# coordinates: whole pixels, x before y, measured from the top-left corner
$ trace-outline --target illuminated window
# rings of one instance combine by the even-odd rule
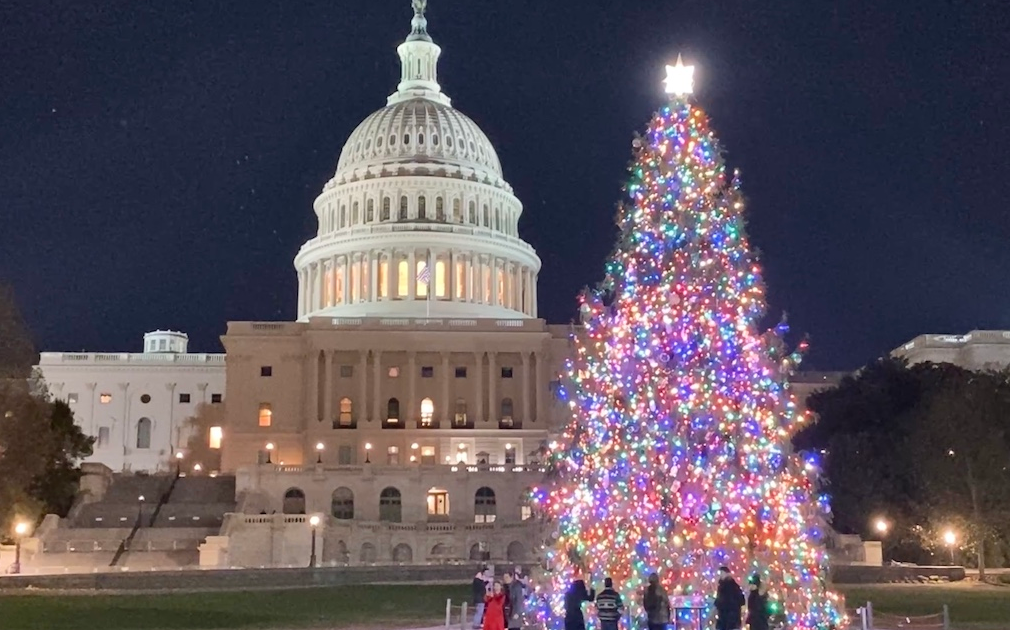
[[[465,299],[466,269],[464,261],[460,260],[457,260],[456,265],[455,290],[455,297],[460,300]]]
[[[353,411],[353,404],[351,398],[343,397],[339,403],[339,416],[338,418],[339,426],[344,427],[350,427],[353,423],[352,415]]]
[[[344,301],[344,276],[342,270],[333,272],[335,273],[335,285],[336,287],[334,295],[334,304],[342,304]]]
[[[435,217],[437,221],[445,221],[444,200],[442,197],[437,197],[436,200],[436,217]]]
[[[423,277],[423,273],[427,267],[427,261],[416,261],[416,296],[422,298],[427,297],[428,286],[428,282],[430,282],[430,274],[427,274],[427,278]]]
[[[474,504],[475,512],[475,523],[493,523],[496,518],[496,496],[494,491],[490,488],[486,487],[481,487],[475,494]]]
[[[456,462],[460,464],[468,464],[468,447],[463,444],[458,444],[456,454]]]
[[[447,491],[443,489],[433,488],[427,492],[427,507],[429,516],[449,516],[449,496]]]
[[[259,408],[258,421],[259,427],[268,427],[272,426],[272,408],[270,403],[260,403]]]
[[[458,398],[455,403],[454,420],[454,426],[465,426],[467,423],[467,404],[464,398]]]
[[[112,399],[112,395],[109,393],[100,393],[99,399],[101,404],[107,404],[111,403]]]
[[[387,448],[387,465],[399,465],[399,448],[396,446],[391,446]]]
[[[533,515],[532,504],[532,489],[527,488],[523,494],[520,511],[521,513],[521,520],[525,521],[531,519]]]
[[[417,215],[419,219],[426,219],[426,197],[420,196],[418,199],[418,213]]]
[[[516,449],[514,445],[508,444],[510,445],[506,445],[505,452],[505,465],[516,465]]]
[[[409,264],[405,259],[398,262],[397,297],[402,298],[408,297],[409,293],[409,285],[410,281]]]
[[[481,268],[482,268],[483,284],[483,303],[490,304],[491,298],[491,269],[489,266],[482,263]]]
[[[382,260],[378,266],[378,293],[380,298],[388,298],[388,266],[389,264],[387,260]]]
[[[362,299],[367,299],[370,294],[370,263],[363,261],[360,263],[361,267],[361,288],[362,286],[361,295]]]
[[[422,446],[421,449],[421,463],[425,465],[434,465],[436,462],[435,447],[431,446]]]
[[[223,429],[219,426],[211,426],[209,433],[209,441],[208,446],[212,449],[220,449],[221,447],[223,436]]]
[[[361,262],[353,262],[351,266],[350,292],[350,304],[358,303],[360,291],[360,272]]]
[[[391,378],[398,378],[399,374],[399,368],[394,366],[395,367],[390,367],[388,370],[388,376]]]
[[[506,305],[505,294],[505,287],[504,270],[500,268],[496,268],[497,292],[497,303],[501,305]]]
[[[438,298],[444,298],[447,294],[447,266],[444,260],[437,260],[435,267],[435,296]]]
[[[425,427],[430,427],[432,424],[434,411],[434,407],[432,399],[426,398],[421,401],[420,413],[421,411],[421,425]]]

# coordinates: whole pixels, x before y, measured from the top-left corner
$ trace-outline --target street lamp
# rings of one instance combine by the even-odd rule
[[[181,470],[182,460],[184,456],[181,451],[177,451],[175,456],[177,463],[177,469],[176,476],[181,476]]]
[[[415,442],[411,444],[411,449],[410,462],[413,463],[417,462],[417,457],[416,453],[419,447],[418,443]]]
[[[314,515],[309,518],[309,522],[311,529],[311,546],[309,567],[313,569],[316,565],[316,532],[321,520],[318,515]]]
[[[265,446],[267,452],[267,456],[266,463],[268,464],[272,463],[271,456],[272,456],[272,452],[276,446],[272,442],[268,442]]]
[[[878,518],[874,524],[875,529],[878,533],[882,537],[886,535],[889,529],[889,524],[886,520],[882,518]]]
[[[325,447],[322,442],[318,442],[315,447],[317,454],[317,464],[322,464],[322,453]]]
[[[954,546],[957,542],[957,538],[956,533],[952,530],[948,529],[943,535],[943,539],[945,543],[949,548],[950,552],[951,563],[952,567],[954,564]]]
[[[29,525],[27,522],[22,521],[17,523],[14,528],[15,538],[15,560],[10,569],[10,573],[15,574],[19,574],[21,571],[21,562],[20,564],[22,538],[28,533]]]
[[[199,463],[198,463],[193,466],[193,471],[196,472],[200,472],[202,469],[202,465]]]
[[[365,462],[366,464],[371,463],[370,460],[370,452],[372,448],[372,444],[370,443],[366,443],[365,446],[366,454],[366,458]]]
[[[145,501],[145,496],[141,494],[138,497],[138,514],[137,525],[138,529],[141,526],[142,522],[143,509],[143,505]]]

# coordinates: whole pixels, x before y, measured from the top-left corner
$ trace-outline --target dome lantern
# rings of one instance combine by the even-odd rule
[[[447,106],[451,105],[451,99],[441,92],[441,88],[437,81],[437,63],[442,49],[435,44],[427,31],[427,20],[424,14],[428,0],[412,0],[414,16],[411,22],[411,32],[403,43],[398,46],[397,51],[401,61],[401,79],[396,92],[388,97],[387,104],[391,105],[414,98],[421,98],[437,102]]]

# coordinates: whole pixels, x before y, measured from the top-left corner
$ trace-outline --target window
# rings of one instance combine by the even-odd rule
[[[520,509],[521,520],[528,520],[533,517],[532,502],[533,499],[532,494],[532,489],[527,488],[523,494]]]
[[[467,378],[467,367],[455,367],[455,378]]]
[[[462,223],[463,221],[462,213],[461,208],[461,200],[457,198],[453,200],[453,220],[457,223]]]
[[[272,408],[270,403],[259,403],[258,423],[260,427],[270,427],[272,424]]]
[[[351,427],[353,424],[353,416],[352,418],[353,406],[351,398],[343,397],[339,403],[339,413],[338,422],[340,427]]]
[[[407,220],[408,216],[408,200],[405,195],[400,197],[399,214],[398,219],[402,221]]]
[[[444,200],[442,197],[436,197],[436,221],[445,221]]]
[[[433,423],[434,407],[432,399],[426,398],[421,401],[420,413],[421,417],[421,427],[431,427]]]
[[[388,282],[389,264],[388,259],[383,259],[378,266],[378,277],[377,281],[378,287],[378,294],[380,298],[388,298]]]
[[[468,447],[464,444],[457,444],[456,459],[457,464],[468,464]],[[447,456],[447,462],[451,461],[451,457]]]
[[[476,224],[476,206],[474,201],[470,201],[468,205],[468,214],[469,224]]]
[[[397,297],[402,298],[408,297],[409,293],[409,281],[410,283],[409,265],[406,260],[400,260],[397,267]]]
[[[389,368],[388,373],[389,378],[398,378],[399,374],[399,368],[394,366]]]
[[[137,423],[137,428],[136,449],[149,449],[151,446],[151,437],[152,421],[148,418],[145,417],[140,419]]]
[[[496,496],[494,491],[490,488],[486,487],[481,487],[475,494],[474,507],[475,505],[475,523],[493,523],[496,518]]]
[[[366,205],[366,221],[370,223],[374,221],[374,199],[368,199]]]
[[[151,396],[148,394],[143,394],[140,398],[140,402],[143,404],[149,404],[151,400]]]
[[[422,378],[432,378],[434,374],[434,370],[432,366],[422,366],[421,370],[421,374]]]
[[[379,501],[380,506],[379,515],[379,520],[385,522],[401,522],[401,492],[395,488],[388,487],[381,491]]]
[[[398,399],[394,398],[390,398],[387,403],[387,421],[393,423],[398,422],[400,417],[400,405]]]
[[[306,509],[305,500],[305,495],[303,491],[297,488],[291,488],[285,492],[283,500],[283,508],[282,510],[284,514],[305,514]]]
[[[218,393],[213,393],[211,396],[211,403],[214,404],[220,404],[222,401],[222,394]]]
[[[501,378],[506,379],[513,379],[513,367],[501,367]]]
[[[219,426],[210,426],[208,445],[210,449],[220,449],[223,438],[223,429]]]
[[[516,449],[514,445],[510,444],[506,444],[505,449],[505,459],[504,463],[507,465],[516,465]]]
[[[354,201],[352,205],[352,225],[355,225],[359,223],[360,215],[359,210],[360,206],[358,201]]]
[[[344,466],[353,464],[354,460],[354,449],[348,445],[339,445],[337,453],[337,463]]]
[[[440,298],[445,298],[447,295],[447,287],[448,283],[447,272],[447,263],[443,260],[437,260],[435,264],[435,276],[434,280],[435,286],[435,297]]]
[[[435,447],[431,446],[421,446],[421,464],[428,465],[434,465],[436,462]]]
[[[260,371],[260,377],[272,377],[272,366],[261,366]]]
[[[467,404],[464,398],[458,398],[455,403],[454,420],[454,426],[461,427],[466,426],[467,422]]]
[[[390,218],[390,211],[391,201],[389,197],[385,197],[382,199],[382,203],[380,219],[382,221],[388,221]]]
[[[343,487],[339,487],[333,493],[331,499],[331,512],[334,518],[340,520],[352,520],[354,517],[354,498],[353,493],[349,488]]]
[[[399,464],[399,447],[395,446],[391,446],[387,448],[387,465],[395,466]]]
[[[353,378],[354,367],[353,365],[340,365],[340,378]]]
[[[502,424],[509,425],[513,422],[513,402],[511,398],[505,398],[501,400],[500,410],[501,414],[500,419]]]
[[[109,393],[101,393],[99,397],[100,404],[108,404],[112,402],[112,395]]]
[[[76,393],[69,393],[67,397],[67,402],[71,404],[79,402],[78,401],[78,394]]]
[[[187,404],[191,402],[191,394],[187,393],[180,393],[179,396],[179,403],[183,404]]]
[[[418,199],[418,210],[417,217],[420,219],[426,219],[426,197],[420,196]]]
[[[98,434],[97,445],[99,448],[103,447],[108,446],[110,437],[110,431],[109,427],[100,427]]]
[[[446,517],[449,515],[449,496],[446,490],[438,488],[431,488],[427,494],[427,508],[429,516]]]
[[[465,292],[466,286],[466,267],[465,262],[461,260],[457,260],[456,265],[455,292],[455,296],[457,300],[463,300],[466,296]]]

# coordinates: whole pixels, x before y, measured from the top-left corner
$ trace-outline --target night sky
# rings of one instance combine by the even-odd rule
[[[1010,165],[1010,11],[1003,0],[890,2],[601,0],[429,0],[429,30],[443,49],[439,80],[455,106],[476,120],[496,146],[507,178],[525,207],[519,230],[541,255],[540,312],[553,324],[571,320],[579,287],[598,281],[615,235],[611,217],[621,197],[632,137],[663,102],[664,66],[678,55],[696,66],[696,97],[711,115],[731,167],[742,169],[752,245],[762,252],[772,316],[787,310],[794,331],[813,337],[807,368],[851,369],[921,333],[961,333],[977,328],[1010,328],[1010,206],[1005,183]],[[140,351],[143,332],[160,327],[187,331],[195,351],[217,351],[228,320],[291,320],[295,317],[296,279],[291,259],[316,228],[311,203],[331,175],[349,132],[394,90],[400,73],[394,48],[409,32],[409,0],[76,1],[8,0],[0,5],[0,277],[13,283],[40,350]]]

